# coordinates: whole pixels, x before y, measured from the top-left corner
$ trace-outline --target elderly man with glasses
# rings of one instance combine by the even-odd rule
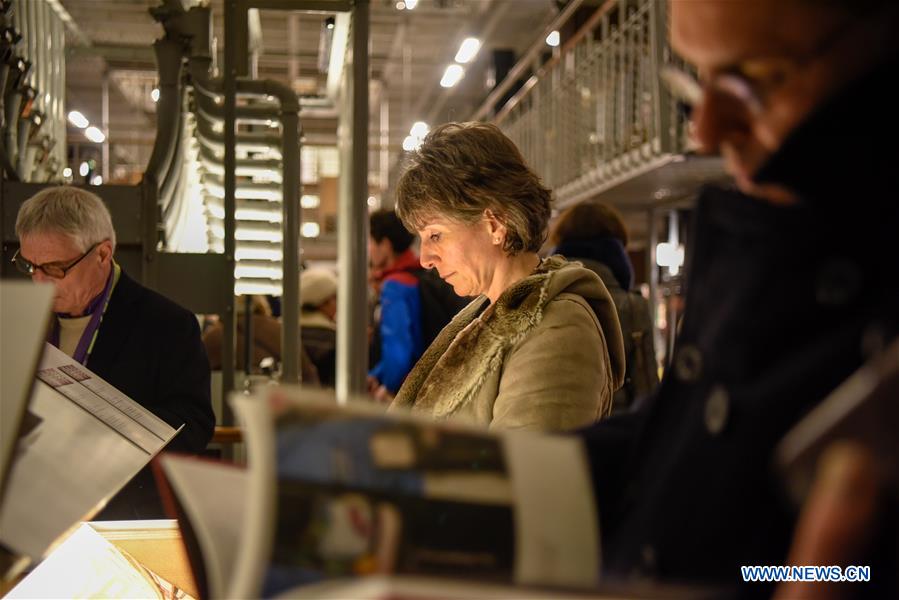
[[[211,437],[215,421],[210,398],[210,369],[195,317],[182,307],[133,281],[114,260],[116,237],[108,210],[100,198],[84,189],[64,186],[46,188],[24,202],[17,215],[16,232],[21,245],[13,260],[18,269],[36,281],[54,284],[54,316],[48,340],[175,428],[185,425],[167,449],[196,453],[202,452]],[[163,516],[150,471],[142,471],[101,513],[102,518],[150,518]]]
[[[829,588],[779,590],[783,597],[897,596],[895,473],[878,483],[877,470],[891,458],[867,450],[865,438],[824,462],[825,475],[788,557],[798,515],[775,468],[775,448],[785,434],[866,361],[876,358],[899,334],[899,270],[896,265],[896,242],[899,237],[899,108],[893,89],[899,78],[899,1],[884,0],[670,0],[672,49],[695,68],[697,79],[685,71],[662,74],[682,101],[692,106],[693,134],[702,151],[722,154],[736,186],[703,189],[693,219],[685,314],[671,365],[657,394],[634,413],[600,423],[583,433],[590,452],[601,523],[603,566],[607,578],[642,578],[741,587],[738,594],[770,597],[772,584],[744,582],[741,565],[870,565],[872,582]],[[872,527],[878,506],[893,509],[892,527]],[[875,489],[892,485],[892,503],[877,504]]]

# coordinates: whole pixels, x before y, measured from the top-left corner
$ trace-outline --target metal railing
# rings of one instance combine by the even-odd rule
[[[526,159],[555,193],[557,206],[562,207],[597,194],[626,180],[667,163],[685,150],[685,119],[658,79],[659,67],[671,60],[667,36],[666,4],[657,0],[607,0],[553,58],[541,67],[495,116],[495,121],[518,146]]]

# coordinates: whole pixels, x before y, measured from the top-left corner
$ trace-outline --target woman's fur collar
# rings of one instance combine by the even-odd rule
[[[533,274],[514,284],[501,295],[494,304],[481,311],[488,300],[483,296],[476,299],[460,312],[441,332],[409,374],[393,402],[392,407],[408,407],[429,412],[435,418],[447,417],[472,400],[488,377],[500,368],[508,351],[527,336],[541,321],[545,305],[562,291],[569,291],[568,279],[577,286],[578,276],[571,277],[571,270],[588,273],[594,285],[602,287],[594,273],[567,262],[561,256],[554,256],[543,260]],[[602,290],[609,305],[608,293]]]

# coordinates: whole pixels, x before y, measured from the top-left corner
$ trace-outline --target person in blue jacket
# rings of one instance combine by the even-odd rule
[[[370,214],[369,254],[373,279],[380,292],[380,318],[375,330],[374,349],[378,354],[376,363],[369,373],[369,391],[375,395],[384,397],[395,394],[406,376],[424,349],[422,330],[422,309],[417,272],[421,269],[419,259],[410,247],[414,237],[404,226],[392,210],[380,210]]]

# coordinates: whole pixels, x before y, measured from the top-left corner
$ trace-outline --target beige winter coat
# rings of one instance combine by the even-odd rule
[[[510,287],[491,306],[483,295],[466,307],[446,326],[410,372],[390,408],[409,408],[436,418],[461,417],[492,427],[561,431],[586,425],[608,414],[614,391],[621,386],[625,369],[622,337],[614,303],[597,274],[557,255],[544,260],[535,273]]]

